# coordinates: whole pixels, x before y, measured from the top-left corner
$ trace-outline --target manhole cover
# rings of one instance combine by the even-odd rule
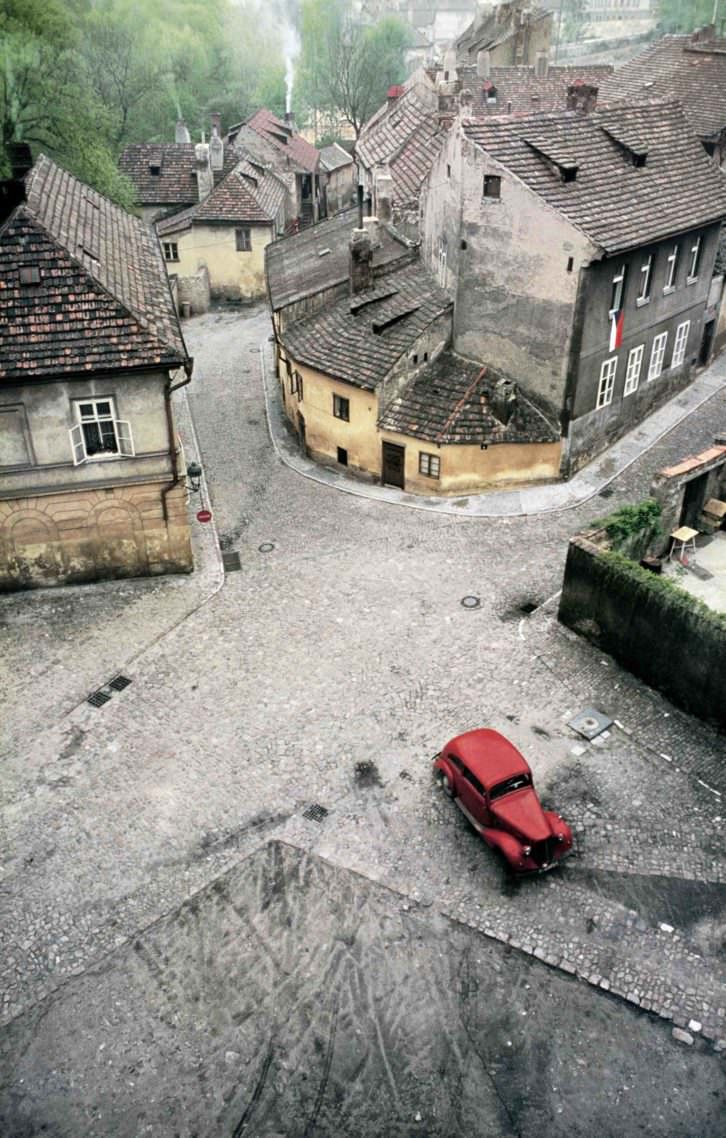
[[[303,817],[310,820],[320,823],[328,816],[328,810],[324,806],[315,803],[308,806],[303,812]]]
[[[111,695],[104,691],[98,690],[90,695],[87,700],[88,703],[97,708],[102,706],[111,699]]]
[[[258,546],[258,551],[262,553],[268,553],[274,550],[275,546],[274,543],[268,542],[264,542]]]
[[[241,570],[240,553],[237,551],[231,551],[222,553],[222,561],[224,569],[226,573]]]
[[[121,674],[119,674],[111,680],[107,686],[115,691],[119,692],[123,690],[131,684],[131,679]]]
[[[591,707],[585,709],[567,723],[571,728],[590,741],[595,738],[612,725],[613,720],[603,713]]]
[[[481,602],[480,597],[473,595],[467,595],[461,599],[460,604],[467,609],[474,609],[480,607]]]

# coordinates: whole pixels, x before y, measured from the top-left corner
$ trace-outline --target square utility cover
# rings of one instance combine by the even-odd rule
[[[585,709],[569,721],[568,725],[585,738],[591,741],[612,725],[613,720],[603,713],[594,708],[590,707]]]

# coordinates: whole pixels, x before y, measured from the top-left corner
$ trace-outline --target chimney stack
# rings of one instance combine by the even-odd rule
[[[588,113],[594,110],[597,103],[598,87],[582,82],[576,82],[568,87],[567,91],[566,108],[583,113]]]
[[[404,87],[401,85],[393,85],[388,88],[387,95],[387,105],[389,109],[395,105],[400,97],[404,92]]]
[[[191,141],[190,134],[184,120],[180,119],[176,122],[175,137],[175,142],[178,144],[189,144]]]
[[[209,147],[211,167],[212,171],[220,171],[223,169],[224,157],[224,145],[221,136],[221,115],[217,112],[211,114],[211,134]]]
[[[477,54],[476,66],[477,68],[477,75],[480,80],[485,80],[490,78],[491,65],[490,64],[490,54],[488,50],[480,50]]]
[[[386,168],[385,172],[378,173],[375,178],[375,185],[374,189],[375,195],[375,215],[382,224],[391,223],[392,217],[392,197],[393,181]]]
[[[202,142],[195,145],[195,166],[198,185],[198,199],[200,202],[206,199],[212,191],[213,187],[213,175],[210,162],[210,149],[209,144]]]
[[[538,51],[536,57],[535,72],[536,78],[547,78],[548,72],[548,55],[547,51]]]
[[[492,389],[489,400],[489,404],[493,415],[506,427],[515,409],[517,400],[517,387],[513,381],[502,377],[497,380]]]
[[[355,295],[372,287],[373,283],[373,274],[371,237],[366,229],[361,227],[353,230],[349,245],[349,266],[350,294]]]
[[[363,227],[369,236],[372,250],[380,246],[379,225],[378,218],[372,215],[368,215],[363,220]]]

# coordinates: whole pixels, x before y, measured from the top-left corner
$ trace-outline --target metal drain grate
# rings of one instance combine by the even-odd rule
[[[123,690],[131,684],[131,679],[121,674],[119,674],[110,681],[107,686],[115,691],[119,692]]]
[[[99,690],[94,692],[88,697],[87,702],[93,706],[98,708],[102,706],[111,699],[111,695],[109,693]]]
[[[303,812],[303,817],[316,822],[321,822],[328,816],[328,810],[324,806],[315,803],[308,806]]]
[[[613,720],[603,713],[594,708],[590,707],[584,710],[567,723],[570,727],[588,740],[592,740],[613,725]]]
[[[460,603],[464,608],[473,609],[480,607],[481,602],[480,597],[473,595],[467,595],[461,599]]]
[[[224,569],[226,573],[241,570],[240,554],[238,551],[222,552],[222,560]]]

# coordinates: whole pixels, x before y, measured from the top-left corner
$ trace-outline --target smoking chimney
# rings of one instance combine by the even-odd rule
[[[175,135],[175,142],[178,144],[189,144],[191,140],[188,128],[183,120],[179,119],[176,124]]]

